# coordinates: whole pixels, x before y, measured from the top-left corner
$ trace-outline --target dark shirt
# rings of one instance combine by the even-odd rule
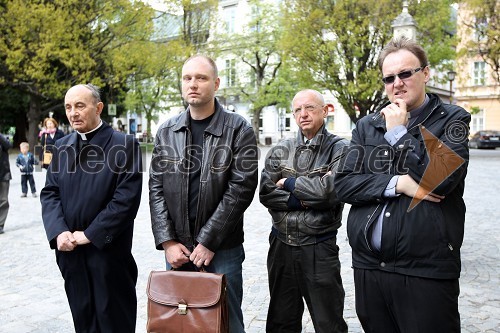
[[[190,127],[192,139],[192,143],[190,147],[188,147],[189,151],[189,193],[189,215],[190,229],[193,236],[196,231],[195,227],[198,205],[198,196],[200,184],[201,164],[203,155],[204,133],[213,117],[213,115],[201,120],[190,119]]]

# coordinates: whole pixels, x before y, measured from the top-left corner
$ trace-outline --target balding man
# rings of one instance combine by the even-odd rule
[[[186,60],[182,68],[182,96],[189,106],[186,111],[162,124],[157,133],[152,157],[149,182],[151,219],[156,248],[164,251],[168,268],[191,270],[204,266],[207,272],[226,274],[229,315],[229,332],[234,333],[244,332],[243,316],[241,308],[243,292],[242,266],[245,256],[243,245],[243,215],[253,199],[258,180],[256,139],[252,127],[240,115],[225,111],[215,98],[220,82],[216,65],[210,57],[196,55]]]
[[[268,208],[272,218],[272,230],[269,238],[270,244],[267,262],[270,296],[270,303],[267,317],[266,332],[302,332],[302,319],[304,308],[302,299],[306,301],[316,332],[347,332],[347,326],[343,318],[344,294],[340,273],[339,249],[336,243],[337,231],[341,224],[343,205],[336,197],[333,181],[338,164],[348,141],[330,133],[325,127],[324,121],[328,113],[323,96],[316,90],[304,90],[297,93],[292,102],[292,111],[300,130],[295,138],[287,139],[280,142],[269,152],[261,175],[260,196],[261,203]]]
[[[103,107],[98,88],[90,84],[74,86],[67,91],[65,98],[65,107],[67,118],[75,131],[56,142],[53,158],[47,172],[46,184],[41,193],[42,216],[50,247],[55,249],[56,260],[65,282],[65,288],[72,314],[76,332],[135,332],[137,305],[135,288],[137,277],[137,267],[131,252],[134,221],[140,202],[142,185],[141,156],[138,143],[133,137],[115,131],[100,118]]]

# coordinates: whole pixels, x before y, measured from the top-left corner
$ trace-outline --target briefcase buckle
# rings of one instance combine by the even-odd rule
[[[178,314],[182,315],[186,315],[187,313],[187,304],[185,304],[179,303],[178,306]]]

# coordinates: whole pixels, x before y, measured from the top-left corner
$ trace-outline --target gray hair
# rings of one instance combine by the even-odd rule
[[[98,103],[102,101],[101,99],[100,90],[98,87],[90,83],[82,85],[84,86],[84,87],[91,91],[93,97],[96,103]]]

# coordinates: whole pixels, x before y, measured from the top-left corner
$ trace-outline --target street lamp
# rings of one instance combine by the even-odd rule
[[[455,78],[457,73],[455,71],[451,70],[447,72],[449,83],[450,81],[450,104],[453,104],[453,95],[452,84]]]
[[[278,109],[279,121],[279,127],[281,138],[282,140],[283,138],[283,132],[285,129],[285,125],[286,119],[285,121],[286,113],[286,109],[284,108],[280,108]]]

